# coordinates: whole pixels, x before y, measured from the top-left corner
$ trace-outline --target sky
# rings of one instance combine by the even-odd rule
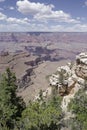
[[[0,32],[87,32],[87,0],[0,0]]]

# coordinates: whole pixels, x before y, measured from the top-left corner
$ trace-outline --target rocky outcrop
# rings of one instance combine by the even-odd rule
[[[51,95],[52,97],[53,91],[54,90],[56,90],[56,93],[53,94],[57,94],[57,92],[63,96],[61,104],[61,108],[63,113],[63,117],[61,125],[63,122],[64,126],[62,126],[61,130],[71,130],[71,128],[66,124],[70,123],[68,122],[70,119],[74,119],[76,115],[72,113],[73,112],[68,109],[68,106],[71,100],[72,99],[74,98],[76,93],[77,93],[79,89],[85,88],[85,84],[87,87],[87,79],[86,77],[87,73],[86,69],[87,65],[87,53],[82,53],[77,56],[76,57],[76,62],[74,64],[70,63],[69,63],[65,66],[58,67],[56,73],[51,75],[49,78],[50,86],[51,87],[48,87],[46,91],[42,92],[42,94],[43,98],[47,98]],[[38,93],[37,97],[36,95],[34,101],[39,100],[40,100],[40,96]],[[85,70],[84,72],[83,74],[83,70]],[[80,70],[81,67],[81,72]],[[79,98],[78,101],[79,103]],[[86,85],[85,83],[86,81]],[[54,88],[56,89],[53,89]]]
[[[76,71],[75,69],[77,76],[78,76],[82,78],[87,79],[87,53],[82,53],[77,56],[76,57]]]
[[[85,81],[87,78],[87,53],[82,53],[76,56],[76,62],[74,64],[70,63],[69,63],[65,66],[58,67],[56,74],[52,74],[49,79],[50,83],[50,84],[52,87],[56,87],[58,92],[62,95],[70,93],[70,92],[72,89],[73,88],[77,85],[84,86]]]

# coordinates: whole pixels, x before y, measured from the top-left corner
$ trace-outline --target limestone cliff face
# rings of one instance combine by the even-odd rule
[[[87,79],[87,53],[82,53],[77,56],[76,57],[76,74],[80,77],[86,79]]]
[[[70,90],[71,92],[72,88],[77,87],[75,86],[81,87],[83,86],[84,88],[85,81],[87,78],[87,53],[82,53],[76,56],[76,60],[74,64],[70,63],[69,63],[65,66],[58,67],[56,73],[57,74],[52,74],[49,79],[50,84],[52,87],[56,87],[59,93],[62,95],[70,93]]]
[[[68,102],[69,103],[72,97],[73,99],[75,94],[79,89],[86,87],[85,86],[87,82],[87,53],[82,53],[76,56],[76,61],[72,63],[68,63],[67,65],[63,66],[57,68],[56,73],[52,74],[49,78],[49,82],[50,86],[42,93],[44,98],[46,98],[51,95],[52,95],[54,89],[53,88],[57,89],[56,90],[56,93],[58,93],[63,96],[63,100],[64,99],[61,106],[64,111],[65,111],[65,107],[67,111]],[[39,99],[39,95],[37,95],[36,97],[35,95],[35,100]]]

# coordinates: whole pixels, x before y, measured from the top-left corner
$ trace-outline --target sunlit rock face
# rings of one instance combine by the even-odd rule
[[[68,94],[71,90],[73,88],[77,85],[85,86],[84,85],[85,79],[87,79],[87,53],[82,53],[76,56],[76,61],[73,65],[70,63],[69,63],[65,66],[58,67],[56,73],[57,74],[52,74],[49,79],[50,84],[53,88],[54,87],[58,88],[58,92],[64,94],[62,93],[68,92]]]
[[[77,76],[78,76],[85,79],[87,78],[87,51],[86,53],[82,53],[77,56],[76,57],[76,72]]]

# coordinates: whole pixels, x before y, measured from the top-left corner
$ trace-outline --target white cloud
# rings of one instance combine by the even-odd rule
[[[74,19],[73,20],[69,14],[65,13],[61,10],[57,11],[50,11],[52,12],[48,15],[49,14],[43,14],[39,13],[34,16],[35,19],[40,20],[50,20],[58,22],[62,22],[71,23],[79,23],[80,21]]]
[[[18,31],[19,32],[21,30],[21,31],[23,30],[24,31],[24,29],[23,26],[17,24],[6,24],[6,25],[0,24],[0,32],[11,32],[11,31],[15,31],[15,32]],[[21,29],[22,29],[22,30]]]
[[[22,0],[24,1],[19,0],[19,2],[18,0],[16,4],[18,7],[18,11],[24,14],[35,14],[40,12],[43,13],[47,13],[47,14],[51,12],[52,8],[54,8],[54,6],[52,5],[48,5],[42,4],[38,2],[38,3],[27,1],[29,0]]]
[[[87,6],[87,1],[85,1],[85,6]]]
[[[14,10],[14,7],[12,6],[8,8],[11,10]]]
[[[34,19],[30,19],[26,17],[24,18],[7,17],[6,15],[0,12],[0,33],[1,31],[45,31],[46,32],[46,31],[51,31],[51,32],[56,31],[57,33],[58,31],[62,31],[63,32],[63,31],[66,31],[66,32],[87,32],[87,24],[82,24],[82,23],[76,23],[77,21],[74,20],[74,19],[71,18],[69,14],[64,13],[63,11],[60,11],[60,12],[57,11],[53,11],[53,15],[51,14],[49,15],[49,18],[48,15],[47,16],[46,18],[44,18],[46,16],[46,14],[43,15],[44,16],[43,19],[47,19],[48,20],[49,19],[50,20],[52,18],[56,20],[56,16],[55,15],[58,15],[57,20],[59,20],[59,21],[68,21],[70,23],[68,24],[67,22],[66,23],[63,23],[61,24],[61,22],[59,23],[59,22],[57,23],[58,22],[54,23],[54,22],[51,22],[51,25],[50,22],[47,23],[43,22],[43,25],[42,22],[35,20],[36,19],[35,16],[37,16],[37,14],[36,15],[34,15]],[[54,12],[56,12],[54,16]],[[38,13],[38,17],[39,17],[39,13]],[[80,19],[80,18],[77,18],[77,19]],[[74,24],[72,24],[73,22]],[[58,14],[58,13],[60,13]],[[60,18],[60,17],[62,17]],[[52,12],[52,11],[51,11]],[[41,18],[42,19],[42,18]]]
[[[29,0],[22,0],[24,1],[19,0],[19,2],[18,0],[16,4],[18,8],[18,11],[24,14],[31,15],[32,15],[34,19],[45,22],[49,20],[60,22],[75,23],[79,23],[79,20],[73,19],[72,19],[70,15],[61,10],[57,11],[52,10],[55,8],[54,5],[46,5],[43,3],[39,3],[38,1],[38,3],[27,1]]]
[[[18,18],[12,17],[8,17],[2,13],[0,11],[0,21],[2,21],[6,22],[10,24],[22,24],[26,25],[24,24],[28,25],[30,21],[27,17],[23,18]]]
[[[71,26],[69,25],[70,26],[60,25],[55,25],[47,26],[48,29],[46,30],[53,32],[87,32],[87,24],[75,24]],[[45,30],[44,29],[44,31],[45,31]]]
[[[0,12],[0,20],[4,20],[8,17],[7,16]]]
[[[13,24],[11,23],[16,24],[29,24],[30,20],[27,18],[23,18],[17,19],[19,18],[8,17],[10,18],[7,18],[6,22],[7,20],[7,22]]]
[[[4,2],[6,0],[0,0],[0,2]]]
[[[81,32],[87,32],[87,24],[76,24],[78,25],[74,25],[73,30]]]
[[[74,24],[76,25],[68,26],[61,26],[60,30],[62,31],[69,32],[87,32],[87,24]]]
[[[44,30],[42,31],[48,31],[48,27],[44,26],[42,23],[42,25],[40,24],[36,25],[38,24],[32,24],[34,23],[28,24],[28,26],[25,25],[24,27],[22,24],[11,23],[13,24],[9,23],[4,25],[2,24],[0,24],[0,32],[6,31],[7,32],[15,31],[16,32],[21,32],[28,31],[26,32],[31,31],[38,31],[36,30],[40,31]]]
[[[12,31],[16,31],[21,32],[26,31],[24,32],[29,31],[42,31],[47,32],[45,31],[52,32],[59,32],[57,31],[61,32],[65,32],[63,31],[68,32],[87,32],[87,24],[76,24],[71,26],[69,25],[70,26],[60,25],[51,25],[41,24],[37,23],[39,24],[33,23],[27,23],[29,24],[24,23],[20,23],[20,19],[17,23],[17,20],[15,24],[15,20],[8,19],[10,20],[6,23],[8,24],[0,24],[0,32],[3,31],[8,31],[6,32]],[[9,22],[12,21],[14,22]]]

